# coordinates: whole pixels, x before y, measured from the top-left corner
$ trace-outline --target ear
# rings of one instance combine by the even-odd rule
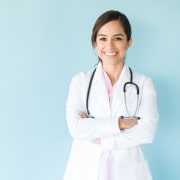
[[[127,46],[127,48],[130,48],[132,44],[132,38],[128,41]]]

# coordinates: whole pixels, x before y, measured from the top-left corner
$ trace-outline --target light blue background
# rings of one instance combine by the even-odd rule
[[[179,67],[180,55],[179,37],[180,27],[180,0],[138,0],[134,1],[128,0],[97,1],[49,0],[0,0],[0,180],[62,180],[64,171],[70,150],[72,140],[68,132],[65,117],[65,103],[71,77],[79,71],[85,71],[93,67],[97,60],[95,53],[90,43],[91,29],[97,17],[106,10],[113,9],[122,11],[127,15],[132,25],[133,31],[133,44],[127,56],[127,63],[135,70],[152,77],[157,90],[160,116],[159,126],[155,140],[152,144],[143,146],[151,167],[154,180],[179,180],[180,150],[180,122],[179,118],[180,96],[180,84],[179,80],[180,74]]]

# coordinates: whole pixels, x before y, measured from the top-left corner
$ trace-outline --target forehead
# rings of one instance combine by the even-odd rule
[[[98,34],[110,35],[119,34],[125,34],[124,29],[120,21],[118,20],[114,20],[112,21],[111,21],[105,24],[99,29]]]

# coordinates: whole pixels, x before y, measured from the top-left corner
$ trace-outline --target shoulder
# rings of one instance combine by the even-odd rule
[[[79,72],[72,77],[71,82],[71,87],[72,85],[75,86],[82,86],[80,87],[85,86],[86,86],[87,82],[88,84],[91,77],[94,70],[95,69],[90,69],[90,70],[82,72]]]
[[[102,64],[100,63],[98,63],[95,67],[83,72],[80,72],[74,75],[73,78],[73,79],[77,79],[78,80],[79,79],[81,80],[86,79],[84,80],[90,79],[93,73],[93,72],[97,71],[95,72],[100,71],[102,71]]]
[[[138,84],[138,87],[139,85],[141,89],[145,94],[149,94],[150,93],[154,95],[156,94],[156,92],[153,81],[151,77],[144,74],[139,73],[137,72],[133,72],[134,80],[134,82]]]
[[[80,80],[87,79],[90,77],[91,77],[92,74],[94,69],[92,69],[87,71],[81,72],[79,72],[72,77],[72,79]]]
[[[138,73],[140,72],[133,71],[133,76],[134,80],[138,80],[143,81],[150,79],[152,79],[150,77],[144,74]]]

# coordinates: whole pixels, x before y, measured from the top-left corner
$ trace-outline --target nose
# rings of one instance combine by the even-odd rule
[[[111,39],[110,38],[107,42],[107,46],[109,49],[113,49],[114,47],[114,41]]]

